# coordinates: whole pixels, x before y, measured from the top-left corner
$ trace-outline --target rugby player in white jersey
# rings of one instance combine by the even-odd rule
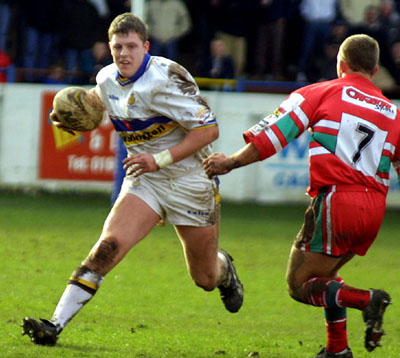
[[[182,244],[189,273],[195,284],[208,292],[218,287],[226,309],[231,312],[237,312],[243,303],[243,288],[232,262],[232,258],[226,251],[218,249],[219,215],[220,206],[217,180],[209,179],[203,169],[202,162],[210,153],[210,145],[218,136],[218,128],[215,117],[188,71],[178,64],[165,58],[150,56],[146,25],[131,12],[116,16],[108,29],[109,43],[114,63],[102,69],[97,76],[97,86],[91,93],[99,96],[106,106],[110,118],[126,146],[128,155],[123,164],[127,173],[118,198],[106,220],[100,238],[88,255],[72,274],[67,286],[50,320],[38,320],[28,317],[23,320],[23,333],[28,335],[35,344],[54,345],[65,326],[94,295],[108,272],[140,241],[147,236],[158,223],[165,220],[173,225]],[[58,121],[53,112],[51,117],[59,128],[66,130]]]

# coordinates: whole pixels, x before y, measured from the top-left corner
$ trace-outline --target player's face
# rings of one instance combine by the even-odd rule
[[[149,41],[143,42],[136,32],[129,32],[128,34],[118,33],[113,35],[109,44],[114,63],[116,64],[120,73],[124,77],[131,77],[136,73],[142,63],[144,56],[149,51]]]

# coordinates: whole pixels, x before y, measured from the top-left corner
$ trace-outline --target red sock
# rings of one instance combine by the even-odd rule
[[[338,290],[337,297],[337,302],[340,306],[344,307],[355,308],[360,310],[364,310],[370,302],[371,296],[370,291],[366,290],[362,290],[357,288],[346,285],[342,285],[342,287]]]
[[[325,310],[326,319],[327,339],[327,344],[326,348],[328,352],[335,353],[341,352],[347,348],[348,346],[346,321],[347,323],[346,314],[346,308],[330,308]]]
[[[331,353],[338,353],[344,351],[348,346],[347,334],[346,325],[346,318],[342,321],[336,322],[332,322],[326,321],[328,342],[327,345],[326,350]]]
[[[348,347],[347,330],[347,315],[346,308],[342,307],[336,308],[325,308],[326,325],[327,333],[327,344],[326,348],[328,352],[334,353],[338,353],[343,351]],[[343,278],[339,277],[335,280],[343,285],[344,283]]]
[[[303,284],[306,302],[315,306],[321,306],[325,308],[327,335],[327,351],[333,353],[338,353],[344,351],[348,346],[346,324],[346,307],[364,310],[370,302],[371,295],[369,291],[359,289],[346,285],[340,277],[333,279],[318,277],[309,280]]]

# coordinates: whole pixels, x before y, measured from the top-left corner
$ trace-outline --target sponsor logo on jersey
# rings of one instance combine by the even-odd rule
[[[155,117],[140,119],[127,119],[111,116],[109,116],[117,132],[136,131],[147,130],[151,127],[157,124],[165,124],[173,121],[167,117],[163,116],[159,116]]]
[[[280,107],[279,107],[271,114],[276,117],[280,117],[282,115],[280,114],[285,114],[286,112],[286,110],[284,108]]]
[[[162,136],[168,133],[172,130],[179,126],[176,122],[171,122],[163,124],[158,123],[153,125],[146,130],[131,132],[123,132],[119,131],[118,133],[126,145],[136,145],[153,140]]]
[[[284,108],[278,107],[274,112],[265,117],[256,124],[252,126],[249,130],[253,135],[257,135],[263,131],[265,131],[267,127],[269,127],[274,123],[283,115],[287,112]]]
[[[361,91],[354,87],[350,86],[344,86],[342,93],[342,100],[363,107],[380,113],[391,119],[395,119],[397,109],[395,105],[381,98],[369,95]]]
[[[120,98],[115,95],[112,94],[108,96],[109,99],[114,100],[120,100],[118,99]]]
[[[265,130],[268,126],[269,124],[268,120],[269,116],[264,118],[261,121],[253,126],[248,130],[255,136],[259,134]]]

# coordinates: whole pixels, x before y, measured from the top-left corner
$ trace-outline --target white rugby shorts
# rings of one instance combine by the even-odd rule
[[[219,183],[218,178],[210,179],[203,173],[196,173],[175,178],[165,179],[150,178],[143,175],[137,178],[130,176],[125,177],[121,190],[120,195],[129,193],[137,196],[153,209],[163,220],[167,220],[171,225],[205,226],[209,226],[218,222],[220,217],[220,198],[218,188]]]

